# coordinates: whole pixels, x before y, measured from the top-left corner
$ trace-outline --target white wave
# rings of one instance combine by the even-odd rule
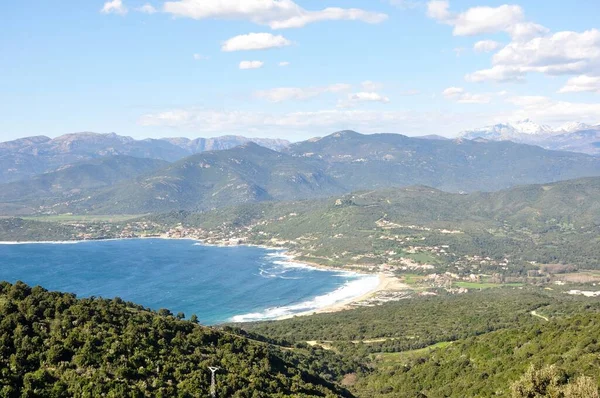
[[[259,268],[259,275],[257,276],[260,276],[264,278],[277,278],[287,280],[297,280],[304,279],[301,277],[294,277],[284,276],[288,271],[289,270],[273,269],[268,270],[263,268]]]
[[[10,241],[0,242],[0,245],[22,245],[43,244],[75,244],[87,242],[98,242],[98,240],[93,240],[83,241],[79,240],[81,241],[16,241],[12,242]]]
[[[275,319],[300,313],[313,311],[338,304],[362,296],[375,289],[379,284],[379,276],[375,275],[364,276],[347,282],[342,286],[334,291],[324,295],[318,296],[313,299],[293,305],[270,308],[262,312],[251,313],[235,316],[230,319],[231,322],[246,322]]]
[[[116,241],[129,241],[134,240],[149,239],[147,238],[110,238],[108,239],[89,239],[83,240],[61,241],[0,241],[0,245],[26,245],[41,244],[64,245],[68,245],[86,243],[96,243]],[[160,239],[158,238],[151,238],[154,239]]]

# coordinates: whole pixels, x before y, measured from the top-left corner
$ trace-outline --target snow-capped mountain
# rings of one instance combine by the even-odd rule
[[[541,146],[546,149],[570,151],[586,153],[596,155],[600,155],[600,125],[593,125],[577,122],[570,122],[556,128],[546,125],[540,125],[528,119],[513,123],[499,124],[462,132],[459,136],[465,139],[481,139],[497,141],[502,141],[504,140]]]
[[[600,125],[594,126],[587,124],[579,122],[568,122],[561,126],[560,126],[558,130],[563,132],[566,133],[571,133],[584,130],[589,130],[591,129],[600,127]]]

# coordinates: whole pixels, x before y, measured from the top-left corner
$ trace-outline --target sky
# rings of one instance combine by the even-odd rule
[[[398,133],[412,136],[435,134],[452,137],[467,129],[527,119],[554,127],[570,121],[600,124],[600,2],[588,0],[526,0],[504,1],[438,0],[430,1],[406,0],[101,0],[24,0],[0,2],[0,141],[35,135],[55,136],[84,131],[121,134],[138,138],[183,137],[196,138],[233,134],[254,137],[276,137],[295,141],[348,129],[364,133]]]

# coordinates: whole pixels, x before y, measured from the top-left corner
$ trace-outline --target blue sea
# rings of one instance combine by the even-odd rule
[[[340,271],[326,271],[295,262],[280,251],[247,246],[224,247],[206,246],[190,240],[134,239],[128,240],[90,241],[81,242],[0,244],[0,279],[13,283],[20,280],[30,285],[40,285],[47,289],[74,293],[81,297],[94,296],[108,298],[118,297],[157,310],[165,307],[175,313],[182,312],[188,317],[195,313],[203,324],[215,324],[231,321],[250,321],[272,319],[315,310],[364,294],[378,285],[377,276]]]

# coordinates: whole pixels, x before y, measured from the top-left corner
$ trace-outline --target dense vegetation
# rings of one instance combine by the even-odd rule
[[[219,366],[217,391],[219,397],[256,397],[311,396],[334,397],[351,395],[322,377],[337,378],[345,371],[356,368],[341,360],[309,350],[283,351],[267,344],[249,340],[240,336],[199,326],[192,321],[181,320],[183,314],[173,315],[167,310],[155,312],[119,299],[107,300],[93,298],[77,300],[74,295],[49,292],[39,287],[31,288],[21,283],[12,285],[2,281],[0,285],[0,397],[67,397],[71,396],[92,397],[102,396],[115,397],[195,397],[208,395],[210,380],[209,366]]]
[[[42,288],[1,282],[0,292],[0,396],[140,396],[206,396],[211,378],[206,366],[222,366],[217,378],[218,397],[351,396],[374,398],[387,397],[435,397],[508,396],[518,389],[532,388],[530,379],[543,378],[549,372],[528,370],[531,365],[538,367],[553,365],[552,371],[559,375],[554,387],[564,398],[589,397],[572,391],[596,391],[600,380],[600,301],[567,295],[558,291],[533,288],[515,289],[494,289],[458,296],[421,297],[381,306],[279,321],[209,328],[197,325],[195,316],[183,321],[184,314],[173,315],[167,310],[154,311],[117,299],[77,299],[73,295],[48,292]],[[542,395],[512,394],[517,398]]]
[[[341,352],[347,352],[353,355],[362,355],[377,352],[397,352],[419,349],[439,343],[458,340],[499,330],[517,327],[526,324],[539,324],[543,319],[531,315],[531,311],[538,311],[549,317],[561,317],[583,311],[600,311],[600,303],[537,288],[499,288],[466,294],[431,297],[419,297],[374,307],[359,308],[332,314],[319,314],[308,317],[297,317],[285,320],[242,324],[236,326],[256,333],[292,343],[311,341],[323,342]]]
[[[338,313],[301,317],[275,322],[266,322],[237,325],[253,332],[295,344],[308,341],[364,363],[371,369],[366,372],[358,371],[353,381],[353,391],[360,397],[449,397],[510,396],[512,383],[525,373],[530,365],[555,365],[562,376],[559,384],[563,385],[581,376],[591,377],[596,389],[600,380],[600,333],[600,302],[596,299],[569,296],[555,290],[529,289],[493,289],[465,295],[411,299],[378,307],[357,309]],[[517,397],[543,397],[547,395],[513,395]],[[581,397],[578,395],[551,395],[557,397]]]
[[[396,361],[390,365],[390,357],[386,358],[389,364],[379,372],[359,381],[355,387],[363,396],[380,397],[415,397],[423,394],[428,397],[445,397],[510,396],[511,383],[519,378],[531,364],[540,365],[557,365],[563,372],[566,380],[584,376],[592,377],[597,392],[600,379],[600,346],[599,342],[600,314],[585,313],[564,319],[553,320],[544,324],[532,324],[524,327],[502,330],[456,342],[443,348],[410,356],[398,356]],[[562,395],[514,395],[518,397],[558,397]]]

